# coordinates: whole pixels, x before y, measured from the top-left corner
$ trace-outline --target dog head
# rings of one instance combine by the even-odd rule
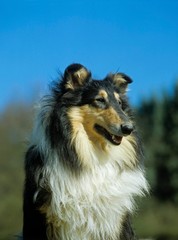
[[[70,108],[68,112],[68,115],[70,119],[75,133],[81,130],[83,127],[92,143],[93,142],[99,141],[103,143],[108,142],[113,145],[119,145],[121,142],[123,137],[130,135],[134,129],[133,123],[131,119],[128,105],[126,95],[127,86],[132,82],[131,78],[124,74],[123,73],[109,74],[102,80],[98,80],[92,79],[91,73],[83,66],[79,64],[72,64],[66,68],[63,79],[61,83],[64,95],[63,94],[64,98],[69,99],[70,97]],[[74,104],[71,103],[73,99]],[[77,101],[74,99],[77,98]]]

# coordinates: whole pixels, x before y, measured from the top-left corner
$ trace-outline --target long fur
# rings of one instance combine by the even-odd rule
[[[44,97],[38,107],[38,112],[29,148],[26,154],[25,169],[26,177],[24,191],[24,216],[23,239],[78,240],[104,240],[135,239],[128,216],[133,212],[135,203],[134,198],[142,195],[148,190],[142,163],[143,156],[141,144],[138,137],[132,114],[127,101],[126,95],[127,85],[132,82],[130,78],[124,74],[110,74],[102,81],[92,79],[91,74],[85,67],[79,64],[72,64],[66,70],[61,80],[53,84],[50,95]]]

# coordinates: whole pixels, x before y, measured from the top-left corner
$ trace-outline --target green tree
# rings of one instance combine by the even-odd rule
[[[32,109],[30,105],[24,104],[18,103],[10,104],[4,111],[0,113],[0,194],[1,198],[0,205],[0,239],[6,240],[13,239],[15,235],[21,233],[22,223],[22,202],[23,182],[24,178],[23,171],[23,162],[24,154],[26,146],[26,141],[28,137],[28,133],[31,127],[32,119]]]
[[[138,123],[140,127],[145,145],[146,159],[147,164],[148,168],[148,175],[152,188],[153,195],[160,201],[171,201],[178,204],[178,158],[177,160],[178,152],[178,84],[176,84],[174,88],[173,94],[164,94],[161,99],[153,98],[146,102],[142,102],[141,106],[138,109]]]

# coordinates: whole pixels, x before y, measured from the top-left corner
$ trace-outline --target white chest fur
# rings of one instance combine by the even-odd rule
[[[99,240],[108,239],[115,240],[118,236],[121,230],[123,218],[127,212],[132,212],[134,203],[132,198],[137,195],[141,195],[146,187],[146,181],[141,170],[138,169],[134,170],[120,171],[116,163],[112,162],[108,162],[97,166],[90,171],[86,171],[78,176],[74,176],[71,172],[59,167],[53,169],[48,176],[50,180],[49,184],[52,191],[52,198],[50,206],[45,207],[45,211],[49,225],[48,230],[49,239],[74,240]],[[50,223],[53,223],[52,228]]]

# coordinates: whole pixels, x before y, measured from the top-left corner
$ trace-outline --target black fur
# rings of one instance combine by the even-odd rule
[[[39,213],[38,208],[45,200],[46,196],[48,196],[48,194],[44,194],[44,198],[43,200],[42,193],[42,188],[41,191],[41,202],[40,199],[38,201],[34,201],[34,196],[37,189],[37,186],[35,182],[34,178],[37,172],[42,166],[42,158],[38,150],[35,149],[35,146],[31,146],[33,147],[30,147],[26,154],[26,161],[25,168],[26,176],[24,192],[24,201],[23,210],[24,214],[23,235],[23,239],[31,240],[35,240],[40,239],[38,240],[46,239],[46,230],[45,232],[46,227],[45,216]]]

